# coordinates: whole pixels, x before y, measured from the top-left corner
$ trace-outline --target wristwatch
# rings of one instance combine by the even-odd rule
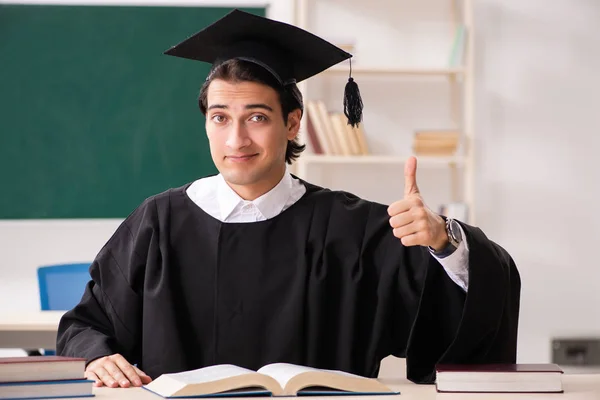
[[[429,247],[430,252],[437,257],[442,258],[446,257],[452,254],[458,247],[463,240],[461,230],[458,222],[453,219],[441,216],[445,221],[446,231],[448,238],[448,243],[446,247],[438,251],[434,250],[433,248]]]

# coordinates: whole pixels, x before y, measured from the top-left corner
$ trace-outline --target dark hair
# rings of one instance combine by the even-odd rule
[[[246,81],[264,84],[274,89],[278,94],[284,122],[287,125],[289,113],[297,109],[304,110],[302,95],[295,83],[282,86],[274,76],[264,68],[254,63],[236,59],[231,59],[219,65],[210,72],[209,76],[201,88],[198,101],[201,112],[206,116],[207,108],[207,96],[210,83],[215,79],[220,79],[231,82],[242,82]],[[299,143],[296,138],[292,140],[288,140],[285,157],[285,161],[290,165],[305,150],[306,146]]]

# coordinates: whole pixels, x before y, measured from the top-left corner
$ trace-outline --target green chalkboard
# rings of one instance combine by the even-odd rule
[[[197,106],[197,95],[209,69],[206,64],[163,55],[163,51],[228,13],[231,8],[191,7],[70,6],[12,5],[2,4],[0,11],[0,219],[59,218],[119,218],[127,216],[146,197],[217,172],[210,156],[204,125],[205,121]],[[244,8],[244,10],[264,16],[265,8]]]

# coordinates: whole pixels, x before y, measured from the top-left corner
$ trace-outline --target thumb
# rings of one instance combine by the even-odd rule
[[[415,157],[409,157],[405,165],[405,170],[404,172],[405,180],[404,197],[408,197],[410,195],[415,194],[419,194],[419,190],[416,181],[416,177],[417,161]]]

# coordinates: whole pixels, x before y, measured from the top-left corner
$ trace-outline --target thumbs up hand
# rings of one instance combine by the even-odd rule
[[[399,238],[404,246],[429,246],[438,251],[442,250],[448,243],[448,238],[445,226],[445,222],[441,217],[430,210],[425,204],[422,198],[417,185],[416,178],[417,161],[415,157],[410,157],[405,164],[405,169],[404,173],[405,177],[404,198],[391,204],[388,208],[388,213],[390,216],[390,225],[392,226],[394,235]]]

